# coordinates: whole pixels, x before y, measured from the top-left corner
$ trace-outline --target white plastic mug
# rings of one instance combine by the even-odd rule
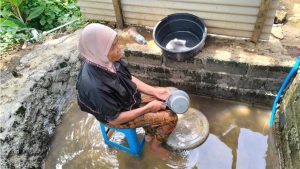
[[[187,93],[181,90],[175,89],[173,87],[171,95],[168,97],[165,103],[172,111],[178,114],[182,114],[186,112],[188,110],[190,103],[190,99]]]

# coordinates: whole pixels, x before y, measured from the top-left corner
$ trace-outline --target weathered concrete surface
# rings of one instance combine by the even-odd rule
[[[300,168],[300,71],[298,71],[297,75],[291,83],[283,98],[279,108],[277,114],[275,125],[275,130],[277,138],[279,148],[282,152],[281,151],[281,156],[283,160],[282,166],[283,168],[292,169]]]
[[[294,59],[286,55],[285,51],[276,51],[274,47],[279,48],[277,41],[268,43],[261,43],[256,46],[252,46],[252,43],[246,41],[240,40],[218,39],[210,36],[207,43],[199,55],[192,59],[182,62],[170,60],[164,57],[157,46],[153,45],[146,46],[135,44],[131,44],[127,45],[127,50],[125,50],[125,59],[129,62],[129,66],[134,75],[153,85],[166,86],[175,86],[194,94],[241,101],[256,104],[271,105],[276,94],[284,78],[288,73],[294,61]]]
[[[49,41],[38,47],[30,53],[22,57],[18,65],[15,70],[19,76],[13,77],[10,71],[5,70],[1,70],[0,117],[0,169],[23,168],[40,168],[49,148],[50,143],[56,127],[60,122],[63,112],[71,100],[74,100],[74,94],[76,78],[81,65],[78,55],[77,45],[78,39],[78,32],[56,40]]]

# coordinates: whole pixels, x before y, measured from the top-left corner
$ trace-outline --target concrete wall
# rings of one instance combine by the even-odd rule
[[[277,144],[281,152],[282,162],[283,160],[282,166],[283,168],[292,169],[300,168],[300,71],[298,71],[297,75],[291,83],[283,98],[279,108],[277,114],[275,125],[276,130]]]
[[[63,38],[46,42],[39,46],[37,45],[33,51],[28,54],[16,59],[21,59],[15,66],[15,70],[20,76],[13,77],[10,71],[5,71],[1,70],[0,98],[0,169],[23,169],[42,168],[43,161],[47,154],[52,139],[55,133],[55,128],[60,122],[64,111],[75,97],[75,85],[78,73],[81,66],[81,62],[78,56],[77,44],[79,37],[79,33],[69,35]]]
[[[208,27],[208,32],[211,34],[215,34],[246,38],[250,38],[254,30],[254,26],[257,18],[261,0],[187,0],[153,0],[149,1],[131,0],[122,0],[121,3],[125,23],[130,24],[134,24],[146,26],[155,26],[157,22],[166,16],[173,13],[190,13],[204,19]],[[86,18],[116,22],[112,0],[78,0],[78,4],[80,7],[81,11]],[[265,40],[269,38],[277,7],[278,1],[274,0],[271,5],[265,23],[261,39]]]
[[[190,93],[204,96],[208,96],[245,102],[253,104],[267,105],[271,105],[280,86],[284,78],[291,68],[290,64],[280,65],[283,63],[277,63],[273,60],[264,60],[261,56],[255,55],[251,56],[256,59],[240,58],[241,54],[228,53],[230,57],[226,55],[227,51],[218,50],[219,52],[210,53],[211,47],[208,43],[203,51],[193,59],[183,62],[178,62],[166,59],[160,52],[160,50],[149,49],[140,45],[136,45],[128,45],[125,54],[125,59],[128,61],[130,69],[134,75],[146,81],[151,84],[159,86],[175,86],[184,90]],[[230,44],[234,45],[235,42],[225,41],[222,42],[223,46]],[[230,49],[228,45],[225,49]],[[209,42],[213,44],[217,42]]]

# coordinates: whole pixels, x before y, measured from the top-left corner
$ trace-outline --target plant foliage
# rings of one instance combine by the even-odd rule
[[[0,52],[2,52],[6,49],[13,44],[20,43],[30,38],[30,30],[35,29],[39,31],[46,31],[56,27],[65,23],[69,21],[74,20],[82,16],[77,5],[77,0],[0,0],[0,4],[1,8],[0,15]]]

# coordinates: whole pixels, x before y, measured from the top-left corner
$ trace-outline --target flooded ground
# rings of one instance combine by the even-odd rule
[[[200,146],[194,149],[180,152],[173,152],[173,159],[168,161],[163,161],[150,151],[149,143],[146,143],[143,150],[143,155],[140,157],[134,157],[115,148],[110,148],[103,143],[98,123],[94,118],[80,111],[75,103],[73,104],[65,115],[61,124],[58,128],[45,164],[46,169],[60,168],[69,169],[81,169],[86,168],[88,169],[99,168],[103,169],[110,168],[133,169],[138,168],[145,169],[180,168],[223,169],[228,169],[232,168],[243,169],[251,169],[278,168],[277,160],[277,156],[274,150],[275,148],[272,138],[269,134],[269,130],[268,121],[270,113],[270,109],[262,108],[256,108],[245,104],[207,98],[196,96],[191,96],[192,107],[196,108],[205,114],[209,121],[210,127],[210,134],[206,141]],[[116,135],[117,140],[121,138]]]

